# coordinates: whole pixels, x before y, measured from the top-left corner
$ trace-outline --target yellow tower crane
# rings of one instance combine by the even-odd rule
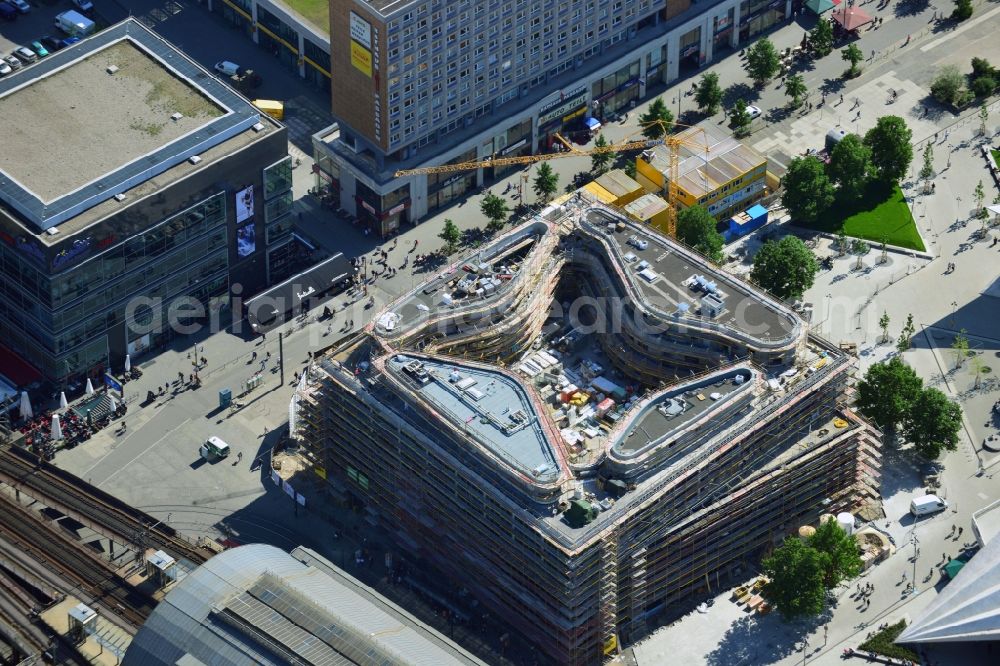
[[[572,157],[589,156],[602,153],[617,153],[650,148],[657,145],[664,145],[669,151],[669,171],[667,181],[668,223],[668,233],[672,236],[676,234],[677,200],[680,154],[680,148],[684,146],[700,151],[704,151],[706,163],[709,156],[710,148],[704,132],[701,128],[677,123],[668,124],[658,120],[643,124],[643,128],[628,136],[625,140],[602,147],[594,147],[582,150],[578,149],[560,134],[556,134],[556,138],[568,149],[564,152],[510,157],[493,157],[483,160],[462,162],[395,171],[395,177],[423,174],[446,173],[517,164],[531,164],[537,162]],[[680,127],[694,129],[701,138],[701,143],[690,137],[682,137],[671,133],[672,129]],[[651,126],[656,126],[660,129],[658,138],[633,138]]]

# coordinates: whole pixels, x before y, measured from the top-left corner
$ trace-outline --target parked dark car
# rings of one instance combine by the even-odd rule
[[[19,59],[12,55],[3,58],[5,62],[9,65],[11,69],[15,71],[20,69],[24,66]]]
[[[12,54],[26,64],[31,64],[38,60],[38,56],[34,51],[27,47],[23,46],[18,46]]]
[[[51,53],[63,48],[62,40],[49,35],[45,35],[39,39],[42,45]]]

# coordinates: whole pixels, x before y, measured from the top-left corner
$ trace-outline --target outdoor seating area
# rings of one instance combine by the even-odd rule
[[[85,395],[76,404],[71,406],[64,393],[60,394],[59,408],[35,415],[28,393],[22,391],[18,408],[20,419],[14,427],[23,436],[22,445],[45,460],[52,460],[56,451],[62,448],[71,448],[90,439],[91,435],[109,425],[111,421],[125,415],[128,406],[109,389],[104,389],[99,392],[94,391],[92,384],[88,379]]]

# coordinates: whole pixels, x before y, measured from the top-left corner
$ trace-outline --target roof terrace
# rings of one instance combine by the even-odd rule
[[[389,358],[385,368],[399,377],[406,377],[415,393],[441,416],[482,444],[498,457],[539,482],[552,481],[558,477],[558,462],[552,445],[548,440],[533,404],[523,387],[502,372],[449,361],[397,354]]]

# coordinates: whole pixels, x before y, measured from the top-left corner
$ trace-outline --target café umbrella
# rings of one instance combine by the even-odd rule
[[[85,392],[88,395],[92,395],[94,392],[94,390],[92,382],[90,378],[88,378],[86,383]]]
[[[124,369],[127,374],[131,371],[131,366],[130,355],[126,355],[124,365]]]
[[[65,392],[64,391],[60,393],[60,409],[66,409],[68,406],[68,400],[67,400]]]
[[[58,414],[52,416],[51,425],[51,437],[54,441],[63,439],[63,435],[61,429],[60,418]]]
[[[32,419],[34,415],[31,405],[29,396],[26,391],[22,391],[20,399],[19,412],[21,417],[26,420]]]

